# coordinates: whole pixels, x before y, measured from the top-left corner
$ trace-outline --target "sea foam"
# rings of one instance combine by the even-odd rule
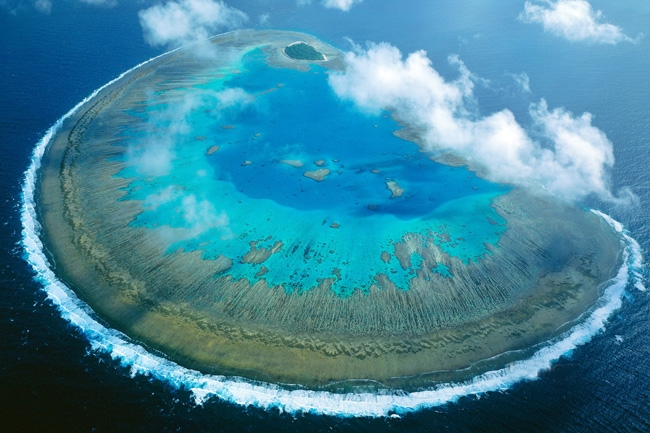
[[[85,335],[93,349],[107,353],[130,369],[132,375],[144,374],[169,383],[176,387],[191,390],[197,404],[202,404],[210,398],[216,398],[245,406],[250,405],[266,409],[274,408],[291,413],[312,413],[351,417],[356,416],[378,417],[415,411],[454,402],[463,396],[476,395],[507,389],[517,382],[537,379],[540,372],[549,369],[556,360],[589,341],[602,330],[611,314],[621,306],[626,287],[631,283],[637,290],[646,291],[643,282],[643,260],[639,244],[627,234],[621,224],[599,211],[594,211],[622,235],[623,263],[616,276],[609,281],[603,294],[592,308],[585,313],[579,323],[560,336],[544,344],[528,359],[511,363],[504,368],[484,373],[464,382],[441,384],[427,390],[407,393],[399,390],[373,393],[368,392],[343,394],[303,389],[286,389],[278,385],[247,381],[242,378],[203,374],[181,366],[161,356],[151,353],[125,335],[100,323],[91,309],[78,298],[75,293],[56,277],[45,254],[39,235],[41,230],[36,214],[34,197],[37,177],[43,155],[51,140],[67,119],[104,89],[154,58],[131,69],[95,91],[57,121],[37,144],[29,167],[25,173],[22,194],[21,220],[23,225],[22,242],[26,259],[35,272],[35,278],[64,318]]]

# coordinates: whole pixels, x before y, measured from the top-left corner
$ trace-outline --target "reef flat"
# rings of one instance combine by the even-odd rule
[[[268,381],[340,389],[361,383],[413,389],[445,380],[465,378],[527,356],[534,345],[561,334],[593,304],[620,263],[620,239],[607,223],[591,212],[505,186],[488,184],[458,163],[438,164],[418,148],[415,137],[397,138],[394,133],[401,128],[387,115],[371,120],[340,105],[334,99],[313,105],[313,97],[327,95],[326,74],[341,70],[341,52],[309,36],[290,32],[237,31],[212,39],[224,57],[198,58],[188,50],[175,51],[135,70],[101,92],[67,121],[44,155],[38,201],[45,243],[56,264],[56,271],[107,323],[189,367]],[[304,40],[328,58],[316,65],[283,56],[283,49],[294,40]],[[290,108],[301,92],[311,104]],[[306,122],[318,112],[322,131]],[[316,161],[317,170],[305,170],[303,161]],[[350,119],[353,126],[336,123],[341,118]]]

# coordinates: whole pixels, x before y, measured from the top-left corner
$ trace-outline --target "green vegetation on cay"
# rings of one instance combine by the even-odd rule
[[[325,60],[325,56],[310,45],[304,42],[296,42],[285,47],[284,51],[286,55],[293,59],[300,60]]]

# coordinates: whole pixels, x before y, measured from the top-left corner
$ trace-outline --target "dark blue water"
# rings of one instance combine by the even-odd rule
[[[19,205],[22,174],[29,164],[31,151],[46,129],[86,95],[124,70],[158,53],[144,44],[137,18],[138,5],[123,4],[111,9],[98,9],[74,2],[55,3],[51,16],[40,15],[28,7],[14,16],[1,9],[0,116],[0,165],[2,216],[0,271],[0,357],[1,426],[3,431],[383,431],[641,431],[650,430],[650,379],[647,368],[650,352],[647,319],[650,310],[647,295],[631,290],[604,332],[541,375],[538,381],[520,384],[504,392],[465,398],[454,404],[393,419],[343,419],[305,415],[292,416],[213,401],[197,407],[187,393],[143,376],[130,377],[129,371],[102,354],[88,353],[88,342],[47,303],[16,243],[20,241]],[[447,54],[458,52],[471,70],[494,84],[477,92],[483,112],[509,107],[525,124],[527,105],[545,96],[551,107],[563,106],[576,113],[588,110],[596,115],[594,123],[613,141],[617,161],[612,174],[613,187],[630,186],[642,202],[636,210],[600,207],[624,223],[646,251],[650,245],[649,213],[650,107],[649,45],[647,38],[637,45],[593,46],[567,43],[513,20],[523,7],[520,1],[483,2],[455,1],[423,6],[418,2],[403,2],[397,11],[393,2],[367,0],[347,14],[322,9],[317,5],[297,8],[294,2],[231,2],[256,18],[271,10],[269,26],[307,31],[345,49],[344,35],[356,40],[389,41],[405,51],[426,48],[437,69],[453,78],[454,74],[445,62]],[[650,33],[650,5],[637,1],[592,2],[604,10],[610,22],[622,25],[629,34]],[[530,76],[532,95],[524,95],[513,87],[506,73],[526,72]]]

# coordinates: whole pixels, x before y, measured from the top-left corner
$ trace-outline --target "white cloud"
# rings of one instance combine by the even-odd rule
[[[35,0],[34,5],[37,11],[38,11],[45,14],[50,14],[52,9],[52,4],[50,0]]]
[[[324,7],[334,9],[338,9],[344,11],[349,11],[354,5],[362,2],[364,0],[322,0],[321,3]],[[299,6],[303,6],[312,4],[312,0],[296,0],[296,4]]]
[[[30,13],[32,5],[36,11],[45,14],[49,14],[53,11],[54,4],[52,0],[0,0],[0,10],[4,10],[12,15],[16,16],[21,13]],[[105,6],[113,6],[117,4],[117,0],[77,0],[81,2],[92,5]]]
[[[191,126],[188,119],[189,115],[198,105],[200,99],[186,95],[177,104],[171,104],[164,110],[152,112],[146,126],[146,138],[127,149],[127,159],[137,170],[141,174],[155,177],[168,175],[172,166],[172,162],[176,156],[175,146],[182,138],[191,132]]]
[[[256,99],[239,87],[216,92],[212,91],[203,91],[192,93],[187,92],[171,97],[164,109],[153,110],[148,114],[142,139],[131,143],[126,152],[126,165],[136,170],[140,177],[151,180],[157,177],[170,176],[181,147],[195,145],[193,118],[197,112],[203,112],[207,109],[213,109],[210,115],[219,117],[221,111],[228,110],[231,114],[249,109]],[[149,195],[143,200],[144,211],[155,212],[161,205],[171,206],[183,223],[180,231],[168,234],[170,242],[192,238],[208,230],[217,229],[220,237],[225,238],[232,236],[227,215],[224,211],[216,209],[211,202],[181,187],[172,185]],[[207,175],[206,168],[198,169],[196,175],[202,177]],[[200,152],[206,151],[201,144]],[[152,100],[150,105],[155,106],[156,102]]]
[[[227,110],[231,115],[239,113],[254,103],[255,98],[240,88],[233,88],[216,92],[208,91],[193,93],[185,93],[179,98],[170,102],[163,110],[151,112],[147,121],[145,138],[127,149],[127,160],[141,174],[155,177],[168,175],[172,167],[173,161],[176,157],[176,146],[187,141],[187,137],[191,135],[193,128],[191,117],[194,112],[207,109],[216,109],[213,116],[219,116],[221,111]]]
[[[183,197],[181,201],[181,206],[177,209],[182,215],[183,219],[188,225],[191,232],[201,233],[212,228],[229,226],[229,220],[227,214],[223,211],[217,211],[210,201],[203,199],[198,199],[194,194],[190,194]]]
[[[608,172],[614,162],[612,145],[603,132],[592,125],[592,116],[588,113],[577,116],[561,108],[550,110],[544,100],[531,105],[529,112],[534,128],[526,131],[517,121],[513,113],[507,109],[485,116],[475,110],[477,103],[473,93],[474,84],[471,73],[457,57],[451,56],[449,60],[459,68],[459,77],[454,81],[447,81],[433,68],[424,51],[413,52],[404,60],[398,49],[387,44],[370,45],[369,50],[346,53],[346,72],[330,75],[330,85],[339,96],[353,101],[364,110],[377,111],[383,109],[393,110],[398,118],[421,131],[424,147],[431,152],[450,152],[464,158],[489,180],[511,184],[549,193],[564,200],[576,201],[593,194],[602,199],[616,201],[608,187]]]
[[[222,238],[228,238],[232,236],[229,219],[227,212],[217,210],[211,202],[186,191],[182,188],[175,185],[170,185],[159,192],[148,195],[143,201],[143,207],[146,212],[156,212],[161,205],[171,206],[184,223],[180,231],[174,234],[168,231],[163,231],[168,238],[169,242],[177,242],[183,239],[190,239],[213,229],[219,229],[219,233]]]
[[[219,0],[179,0],[156,5],[139,12],[139,20],[144,32],[144,36],[148,43],[154,46],[160,46],[177,47],[199,41],[203,41],[210,36],[224,30],[239,27],[249,19],[246,14],[239,10],[231,7]]]
[[[604,22],[601,10],[595,11],[587,0],[541,0],[541,4],[537,4],[530,1],[526,1],[523,12],[519,15],[519,19],[525,22],[542,24],[545,30],[557,36],[563,37],[571,41],[581,41],[606,44],[616,44],[623,41],[633,41],[630,37],[626,36],[620,27]]]
[[[339,9],[343,11],[347,11],[356,4],[361,3],[362,0],[323,0],[322,3],[325,7],[330,8],[334,8]],[[300,2],[304,2],[304,0],[297,0]]]
[[[263,13],[265,14],[261,14],[258,19],[260,25],[266,25],[269,23],[270,19],[270,14],[268,13]]]
[[[104,6],[111,7],[116,5],[117,4],[117,0],[79,0],[83,3],[90,4],[88,5]]]
[[[228,108],[235,107],[240,110],[249,104],[253,103],[255,99],[254,96],[248,93],[241,88],[229,88],[219,91],[214,94],[214,98],[216,99],[216,109],[221,110]]]
[[[526,93],[530,93],[531,92],[530,85],[530,80],[529,76],[525,73],[521,73],[517,74],[512,73],[508,75],[510,75],[521,90]]]

